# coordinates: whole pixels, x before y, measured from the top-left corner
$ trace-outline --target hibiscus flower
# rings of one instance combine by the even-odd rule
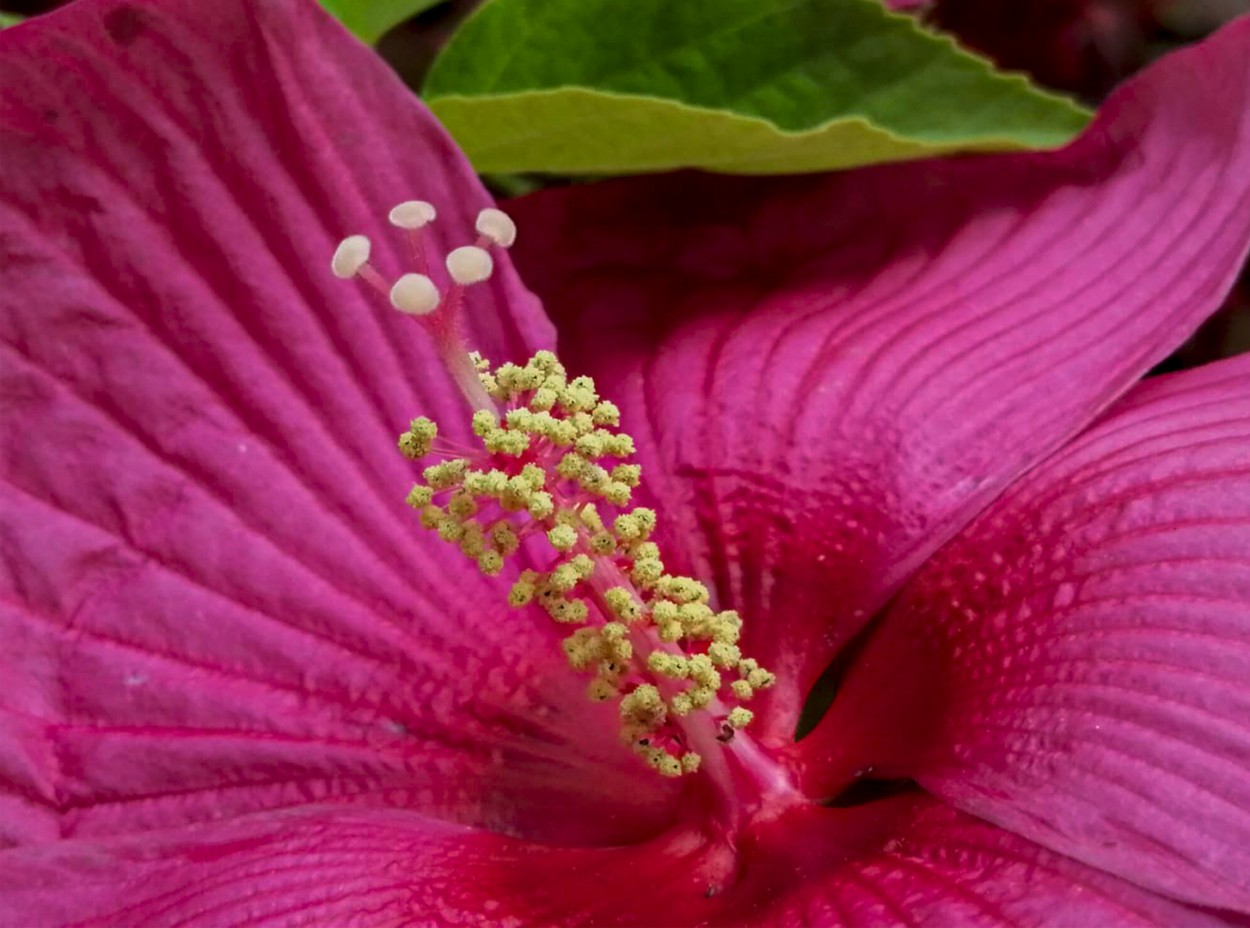
[[[329,273],[328,257],[347,232],[371,234],[374,266],[393,277],[412,265],[386,210],[416,197],[438,208],[424,241],[431,260],[469,242],[488,197],[448,138],[382,65],[309,2],[88,0],[0,35],[4,387],[0,743],[0,914],[14,925],[79,924],[1215,924],[1250,913],[1250,570],[1250,365],[1243,358],[1131,387],[1219,304],[1250,242],[1249,22],[1240,22],[1125,85],[1078,143],[1061,152],[899,165],[829,177],[753,180],[674,175],[572,189],[516,203],[516,260],[547,314],[502,254],[465,296],[463,341],[498,363],[555,347],[571,373],[592,375],[634,439],[665,560],[744,618],[741,647],[778,676],[752,703],[754,721],[705,763],[731,774],[660,777],[621,743],[618,706],[592,702],[559,648],[563,632],[540,610],[506,605],[515,572],[490,577],[422,527],[404,501],[417,472],[393,445],[413,415],[435,418],[451,442],[470,441],[470,408],[422,327]],[[803,704],[819,681],[837,696],[807,738],[793,737]]]

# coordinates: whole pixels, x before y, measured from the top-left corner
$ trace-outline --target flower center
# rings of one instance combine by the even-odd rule
[[[465,289],[490,277],[494,266],[487,246],[509,247],[517,234],[511,219],[496,209],[483,210],[477,219],[478,243],[452,250],[445,260],[453,285],[443,294],[426,273],[424,228],[436,215],[429,203],[413,201],[396,206],[389,218],[408,233],[416,272],[405,274],[389,285],[369,263],[369,239],[354,235],[341,243],[331,265],[336,276],[361,278],[399,310],[420,318],[472,408],[472,430],[481,447],[463,447],[441,440],[435,422],[419,416],[399,439],[400,452],[427,465],[407,498],[425,528],[435,532],[487,575],[499,575],[528,538],[537,539],[551,561],[546,570],[522,569],[507,598],[515,608],[540,607],[553,621],[570,629],[562,644],[570,669],[589,675],[588,698],[618,703],[622,740],[659,774],[676,777],[699,770],[753,720],[745,702],[775,682],[774,675],[743,654],[738,645],[743,620],[735,611],[713,609],[707,587],[695,579],[668,573],[653,535],[658,517],[652,509],[630,506],[642,469],[626,460],[635,452],[632,438],[619,430],[620,410],[600,397],[590,377],[571,378],[553,353],[539,350],[523,367],[509,362],[493,369],[485,359],[465,349],[459,330]],[[739,767],[749,769],[759,758],[751,745],[741,744]],[[723,761],[711,765],[725,774]]]

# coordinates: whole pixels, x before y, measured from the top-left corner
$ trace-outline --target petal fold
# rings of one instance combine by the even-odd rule
[[[857,768],[913,777],[939,797],[1048,847],[1152,889],[1198,905],[1250,913],[1250,490],[1250,356],[1147,382],[1128,395],[1075,443],[1029,474],[953,541],[902,592],[816,733],[805,743],[816,779],[827,785]]]

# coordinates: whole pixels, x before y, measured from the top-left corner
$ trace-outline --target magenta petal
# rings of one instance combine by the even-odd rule
[[[905,825],[882,849],[846,859],[827,855],[794,869],[783,841],[771,857],[750,846],[744,880],[721,892],[707,892],[709,875],[717,870],[717,850],[693,833],[679,831],[645,844],[611,849],[557,849],[467,829],[392,810],[294,810],[101,842],[76,840],[0,853],[0,910],[14,924],[104,926],[178,925],[193,928],[246,924],[616,925],[875,926],[890,924],[997,926],[1041,924],[1200,927],[1219,923],[928,800],[894,806]],[[828,826],[846,812],[810,809],[787,829],[795,842],[806,841],[805,827]]]
[[[455,551],[427,537],[402,501],[415,473],[394,442],[413,414],[431,414],[463,432],[468,411],[415,325],[329,273],[334,242],[349,231],[374,233],[378,266],[398,271],[404,242],[384,219],[394,202],[419,195],[437,204],[439,248],[471,238],[474,212],[491,202],[450,140],[380,61],[309,1],[176,0],[146,5],[88,0],[0,35],[0,341],[4,368],[0,426],[7,436],[0,459],[0,641],[0,842],[157,827],[318,799],[398,805],[560,840],[617,840],[655,827],[669,794],[619,746],[608,708],[590,707],[559,654],[556,631],[506,607],[507,577],[487,581]],[[495,281],[470,295],[471,343],[496,357],[519,357],[550,338],[550,326],[501,256]]]
[[[879,852],[846,864],[802,885],[761,919],[760,924],[861,926],[906,925],[994,928],[1027,925],[1071,926],[1075,928],[1142,928],[1223,925],[1221,921],[1146,892],[1123,881],[1050,852],[1002,830],[940,805],[922,802],[913,821]]]
[[[200,928],[249,924],[408,926],[682,925],[700,923],[713,906],[696,883],[709,846],[695,835],[681,832],[644,844],[610,849],[554,848],[442,823],[395,810],[331,810],[323,807],[280,812],[102,842],[78,841],[0,852],[0,911],[8,925],[137,926],[171,925]]]
[[[1250,497],[1250,356],[1143,384],[1064,451],[1031,473],[943,550],[904,592],[808,749],[827,744],[828,756],[811,760],[844,769],[866,763],[910,775],[947,800],[1060,852],[1189,902],[1250,912]]]
[[[714,582],[722,602],[746,614],[748,651],[784,675],[771,707],[788,731],[801,697],[838,648],[918,565],[1012,479],[1075,431],[1185,337],[1221,301],[1250,242],[1250,21],[1241,21],[1199,47],[1174,55],[1121,88],[1084,136],[1065,151],[901,165],[828,177],[758,180],[685,175],[572,188],[519,202],[518,265],[556,319],[565,361],[594,375],[625,411],[625,425],[636,433],[676,566]]]

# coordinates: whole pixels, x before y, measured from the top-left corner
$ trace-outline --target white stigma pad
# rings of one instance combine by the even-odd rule
[[[371,251],[371,244],[369,239],[362,235],[353,235],[342,240],[336,249],[332,258],[331,269],[335,276],[342,279],[347,279],[355,276],[362,266],[368,262]]]
[[[498,209],[488,208],[482,210],[479,214],[476,221],[476,231],[500,247],[508,248],[516,241],[516,226],[513,220],[506,214]]]
[[[392,305],[397,309],[405,313],[418,316],[430,314],[439,306],[440,295],[433,281],[425,274],[409,273],[401,276],[391,288],[389,298]]]
[[[416,230],[422,228],[434,220],[437,214],[433,205],[425,201],[415,200],[402,202],[391,209],[388,217],[391,224],[400,228]]]
[[[451,251],[446,257],[446,266],[453,280],[459,285],[467,285],[487,280],[491,276],[493,269],[493,262],[490,254],[483,249],[475,246],[462,246]]]

